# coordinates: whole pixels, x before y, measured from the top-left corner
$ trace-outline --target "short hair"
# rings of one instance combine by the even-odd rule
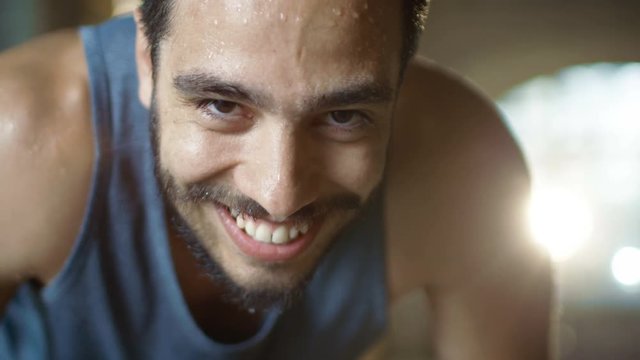
[[[146,37],[147,37],[150,47],[152,61],[154,65],[154,72],[157,65],[160,41],[167,36],[169,31],[171,15],[174,5],[174,0],[144,0],[140,7],[141,19]],[[403,0],[403,40],[401,58],[401,63],[403,68],[410,59],[416,52],[420,35],[424,29],[424,27],[428,13],[430,0]]]

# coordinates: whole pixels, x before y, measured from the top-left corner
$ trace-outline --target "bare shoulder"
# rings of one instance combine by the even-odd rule
[[[522,156],[491,102],[458,76],[425,60],[416,60],[408,67],[398,103],[390,148],[386,195],[389,276],[392,294],[399,295],[420,286],[438,286],[463,282],[468,276],[486,270],[488,262],[505,261],[520,261],[528,256],[530,246],[524,230],[524,207],[529,185],[529,176]]]
[[[0,288],[20,279],[31,278],[45,282],[55,275],[64,261],[74,240],[81,222],[90,180],[93,157],[93,144],[87,83],[87,73],[81,41],[75,31],[64,31],[42,37],[27,44],[0,54],[0,162],[3,166],[3,175],[0,180]]]

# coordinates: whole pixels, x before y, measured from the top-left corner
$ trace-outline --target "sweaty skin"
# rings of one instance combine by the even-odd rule
[[[223,186],[258,203],[272,218],[286,219],[310,206],[348,195],[365,202],[382,178],[393,107],[400,76],[400,10],[394,3],[379,1],[366,5],[362,1],[346,2],[339,0],[295,2],[288,1],[254,2],[218,1],[214,2],[188,1],[176,3],[172,35],[161,44],[156,76],[153,84],[148,44],[143,36],[138,38],[138,68],[142,84],[140,94],[141,102],[150,108],[154,98],[158,124],[160,168],[175,185],[175,192],[185,192],[189,185]],[[250,290],[292,288],[314,268],[345,221],[353,217],[353,212],[331,211],[315,221],[309,244],[300,254],[279,260],[275,270],[271,260],[278,246],[263,251],[237,250],[241,241],[234,241],[223,225],[218,209],[209,203],[196,204],[178,201],[173,204],[211,255],[235,282]],[[215,104],[202,103],[210,99],[232,102],[222,114]],[[348,118],[345,124],[338,123],[334,118],[336,110]],[[232,208],[231,201],[221,200],[223,206]]]
[[[416,288],[426,289],[433,309],[436,351],[442,359],[547,359],[551,289],[549,261],[533,248],[523,227],[523,213],[529,182],[523,159],[491,104],[457,77],[420,58],[410,62],[400,90],[396,57],[377,55],[399,52],[399,34],[378,29],[396,29],[398,17],[372,14],[375,25],[360,27],[349,9],[337,1],[275,2],[272,8],[261,8],[252,2],[215,2],[221,9],[211,9],[213,2],[185,1],[176,10],[176,33],[163,45],[156,97],[160,119],[160,165],[175,177],[178,187],[204,180],[229,186],[263,205],[275,222],[320,199],[347,192],[366,199],[385,173],[385,211],[389,291],[391,303]],[[19,283],[30,279],[45,286],[57,274],[69,254],[85,210],[94,159],[85,60],[80,41],[75,31],[52,34],[0,55],[0,162],[5,166],[0,185],[0,310],[6,305]],[[221,252],[220,263],[237,268],[231,277],[249,287],[264,281],[281,285],[290,283],[313,266],[341,223],[329,218],[308,251],[284,265],[280,273],[271,273],[262,263],[235,251],[229,236],[208,209],[184,206],[181,212],[205,234],[210,252]],[[174,84],[175,76],[196,71],[236,80],[271,97],[265,104],[242,106],[237,127],[223,128],[226,123],[201,116],[194,122],[196,110],[180,99]],[[254,330],[260,320],[239,311],[224,311],[234,328],[207,328],[212,308],[219,290],[191,274],[199,270],[181,242],[172,242],[172,252],[183,292],[198,323],[211,335],[231,333],[241,336]],[[312,107],[313,99],[352,84],[383,84],[399,94],[397,100],[373,105],[353,104],[346,109],[367,110],[381,127],[354,134],[337,129],[329,114],[343,107]],[[137,39],[141,102],[150,107],[152,95],[151,66],[143,37]],[[239,3],[244,8],[223,19],[202,14],[218,13]],[[219,28],[219,32],[201,32],[202,28]],[[222,155],[214,159],[205,155],[212,151]],[[242,28],[256,32],[241,37]],[[387,51],[372,51],[374,43]],[[258,149],[248,145],[258,142],[265,145]],[[381,14],[393,14],[391,4],[388,8]],[[279,25],[266,27],[275,18]],[[341,38],[332,44],[325,39]]]

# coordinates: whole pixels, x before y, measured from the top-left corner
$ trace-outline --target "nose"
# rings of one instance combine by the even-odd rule
[[[262,129],[254,138],[254,144],[247,144],[250,150],[236,181],[243,193],[259,203],[275,219],[284,219],[317,199],[320,179],[316,168],[318,163],[314,161],[313,148],[305,138],[303,129],[297,129],[292,125],[283,124],[274,127]]]

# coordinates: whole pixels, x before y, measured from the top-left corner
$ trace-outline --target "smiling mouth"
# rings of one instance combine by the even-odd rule
[[[294,223],[280,222],[273,222],[266,220],[252,218],[252,217],[237,210],[227,208],[227,211],[235,221],[237,227],[254,240],[263,243],[281,245],[286,245],[298,239],[309,232],[311,222]]]
[[[303,253],[308,246],[312,243],[321,227],[323,221],[319,218],[303,221],[272,221],[265,219],[259,219],[217,203],[215,207],[226,230],[235,246],[245,255],[255,260],[268,263],[281,263],[291,261]]]

